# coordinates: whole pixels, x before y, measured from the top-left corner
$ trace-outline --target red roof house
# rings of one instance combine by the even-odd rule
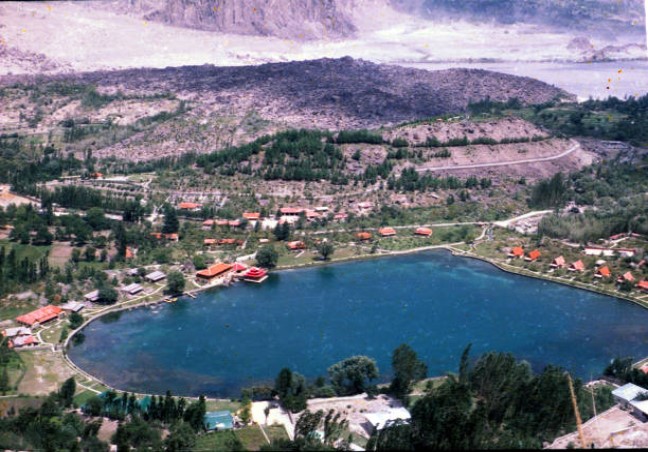
[[[223,263],[218,263],[211,266],[206,269],[197,272],[196,276],[200,278],[207,279],[211,279],[215,277],[220,276],[226,273],[232,269],[234,265]]]
[[[64,312],[62,309],[57,306],[52,305],[48,305],[31,312],[18,317],[16,319],[17,322],[31,326],[37,324],[41,324],[54,319],[58,318],[58,316]]]
[[[214,245],[216,245],[218,242],[218,240],[213,238],[206,238],[205,240],[204,238],[203,244],[207,246]]]
[[[286,245],[289,250],[293,251],[306,249],[306,244],[302,241],[291,241],[293,242],[288,242]]]
[[[283,215],[299,215],[303,210],[302,208],[284,207],[280,209],[280,213]]]
[[[260,282],[264,280],[267,275],[267,271],[264,269],[256,267],[252,267],[244,273],[244,279],[248,281],[256,282]]]
[[[581,272],[585,270],[585,266],[581,260],[578,260],[570,265],[569,270],[572,271],[576,271]]]
[[[596,276],[599,277],[604,277],[606,278],[611,276],[611,272],[609,268],[607,266],[603,266],[597,270],[597,272]]]
[[[517,246],[512,248],[509,254],[509,257],[513,257],[520,258],[524,256],[524,249],[521,247]]]
[[[420,227],[415,230],[415,235],[423,236],[428,237],[432,235],[433,231],[429,228]]]
[[[249,220],[259,220],[261,215],[260,212],[244,212],[242,215],[244,219]]]
[[[648,280],[643,280],[638,283],[637,284],[637,288],[645,292],[648,292]]]
[[[525,260],[530,261],[536,261],[541,255],[541,254],[538,249],[531,251],[525,259]]]
[[[618,278],[618,282],[621,282],[619,283],[626,281],[631,283],[635,281],[635,279],[633,275],[629,271],[627,272]]]
[[[372,234],[368,232],[359,232],[355,234],[357,238],[362,241],[370,240],[372,238]]]
[[[550,265],[551,267],[558,268],[564,268],[566,264],[565,260],[563,256],[558,256],[560,257],[555,258]]]
[[[193,210],[201,208],[201,204],[190,202],[181,202],[178,206],[179,209],[186,210]]]
[[[390,227],[383,227],[385,228],[381,228],[378,230],[378,234],[383,237],[389,237],[394,236],[396,235],[396,231],[394,228]]]

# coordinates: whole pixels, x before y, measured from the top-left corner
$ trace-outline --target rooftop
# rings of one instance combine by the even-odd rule
[[[18,322],[29,325],[32,325],[36,323],[43,323],[58,317],[63,311],[59,306],[49,305],[18,317],[16,319]]]
[[[616,397],[620,398],[626,401],[630,401],[634,399],[641,394],[648,392],[647,390],[643,388],[632,383],[628,383],[612,391],[612,395]]]

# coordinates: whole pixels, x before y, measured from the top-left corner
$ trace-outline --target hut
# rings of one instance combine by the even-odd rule
[[[569,267],[569,271],[576,272],[582,272],[585,270],[585,266],[583,262],[580,260],[577,261],[572,263]]]
[[[306,249],[306,244],[302,241],[291,241],[293,242],[288,242],[286,245],[289,250],[292,251],[302,250]]]
[[[432,235],[433,231],[429,228],[420,227],[415,230],[414,234],[420,236],[428,237]]]
[[[368,232],[358,232],[357,234],[356,232],[356,237],[361,241],[367,241],[371,239],[372,238],[372,234]]]
[[[389,237],[396,236],[396,234],[397,234],[395,229],[391,227],[383,227],[378,230],[378,234],[382,237]]]
[[[536,249],[532,251],[524,258],[525,261],[532,262],[537,260],[541,255],[540,251]]]
[[[563,268],[566,266],[566,262],[563,256],[559,256],[559,257],[553,259],[552,264],[551,262],[550,267],[555,268]]]
[[[166,278],[166,274],[158,270],[145,275],[145,279],[150,282],[157,282],[162,280]]]
[[[598,269],[595,276],[599,278],[607,278],[611,276],[611,272],[609,268],[607,266],[603,266]]]
[[[636,280],[635,279],[631,272],[630,273],[629,271],[618,277],[617,282],[620,283],[627,282],[632,283]]]
[[[222,430],[229,430],[233,429],[233,418],[232,414],[228,411],[211,411],[205,413],[203,420],[204,426],[207,431]]]
[[[521,246],[517,246],[512,248],[508,254],[508,257],[515,258],[522,258],[524,255],[524,250]]]

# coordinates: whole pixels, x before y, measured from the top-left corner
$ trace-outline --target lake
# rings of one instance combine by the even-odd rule
[[[326,374],[327,367],[351,355],[364,354],[376,359],[384,381],[389,377],[392,350],[403,342],[411,345],[428,365],[430,376],[457,370],[459,357],[467,344],[473,343],[473,357],[488,351],[512,352],[518,358],[528,360],[536,371],[550,363],[562,366],[585,379],[598,376],[612,357],[629,355],[638,359],[648,355],[648,311],[629,302],[536,279],[506,273],[485,262],[453,256],[443,250],[312,268],[277,272],[261,285],[242,283],[201,293],[196,299],[185,299],[153,308],[143,307],[94,321],[83,330],[84,342],[70,348],[69,357],[81,368],[119,389],[141,392],[163,393],[168,389],[179,395],[239,396],[241,387],[272,382],[281,368],[286,366],[311,378]]]

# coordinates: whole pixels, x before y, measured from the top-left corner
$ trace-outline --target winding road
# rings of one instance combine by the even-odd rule
[[[580,144],[571,139],[572,146],[565,151],[559,154],[547,157],[541,157],[537,158],[500,162],[486,163],[467,165],[457,165],[438,167],[433,167],[417,168],[416,171],[420,173],[448,170],[459,170],[481,168],[516,165],[519,164],[527,164],[554,160],[559,159],[568,155],[581,148]]]

